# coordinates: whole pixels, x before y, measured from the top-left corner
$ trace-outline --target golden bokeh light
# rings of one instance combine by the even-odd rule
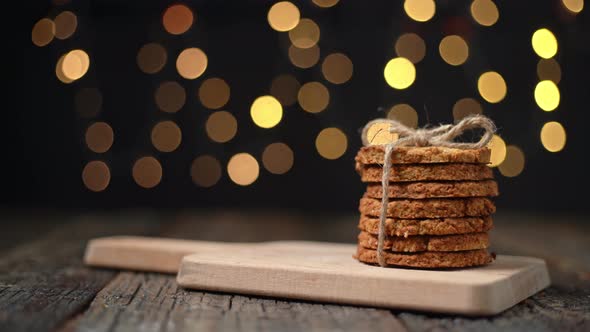
[[[339,1],[340,0],[312,0],[314,4],[318,6],[323,8],[327,8],[335,6]]]
[[[493,1],[487,0],[474,0],[470,7],[470,11],[473,18],[477,23],[483,26],[491,26],[496,23],[499,17],[499,12],[497,7]]]
[[[82,172],[82,179],[85,186],[90,190],[94,192],[99,192],[105,190],[108,186],[110,182],[111,177],[110,170],[108,166],[105,162],[101,161],[91,161],[86,164]]]
[[[581,12],[583,10],[584,6],[584,0],[562,0],[562,2],[565,8],[572,13],[576,14]]]
[[[231,157],[228,163],[227,167],[227,171],[230,178],[233,182],[239,185],[243,186],[247,186],[255,182],[259,175],[259,165],[255,158],[251,155],[247,153],[239,153]]]
[[[503,139],[499,136],[494,134],[492,140],[488,143],[488,147],[492,150],[491,151],[490,163],[487,165],[491,167],[496,167],[502,163],[506,157],[506,145]]]
[[[315,45],[309,48],[299,48],[293,45],[291,45],[288,50],[288,55],[291,62],[294,66],[305,69],[314,66],[318,61],[320,57],[320,51],[319,46]]]
[[[177,149],[181,142],[182,138],[182,134],[180,128],[172,121],[162,121],[156,124],[153,128],[151,132],[151,139],[152,143],[156,149],[162,152],[171,152]]]
[[[296,27],[300,20],[300,13],[298,8],[292,3],[288,1],[283,1],[275,4],[271,7],[268,13],[267,17],[269,25],[275,30],[281,32],[289,31]]]
[[[205,71],[207,67],[208,63],[208,59],[205,53],[201,49],[197,48],[187,48],[180,53],[177,59],[176,63],[176,67],[179,74],[183,77],[187,79],[195,79],[202,75]]]
[[[319,27],[315,22],[310,19],[305,18],[300,20],[296,27],[289,31],[289,37],[293,45],[299,48],[311,48],[319,42],[320,36],[320,31]]]
[[[161,45],[157,43],[148,43],[141,47],[137,55],[137,63],[141,71],[148,74],[154,74],[158,72],[163,68],[166,63],[167,59],[167,53],[165,48]]]
[[[554,82],[547,80],[538,83],[535,88],[534,93],[534,98],[538,106],[543,110],[548,112],[555,110],[559,106],[560,100],[560,94],[559,90],[557,86]]]
[[[463,64],[467,59],[469,55],[469,49],[467,44],[464,39],[457,35],[451,35],[443,38],[439,45],[439,52],[443,60],[447,63],[451,65],[456,66]]]
[[[414,33],[407,33],[400,36],[397,40],[395,44],[395,48],[396,54],[400,57],[406,58],[415,64],[419,62],[424,58],[426,51],[426,46],[424,40],[418,35]]]
[[[96,88],[82,88],[76,92],[74,99],[75,108],[78,113],[83,117],[89,118],[98,115],[102,107],[102,95],[100,91]]]
[[[517,176],[522,173],[525,165],[525,158],[524,154],[521,149],[513,145],[509,145],[506,149],[506,155],[505,159],[498,167],[501,174],[507,177],[513,177]]]
[[[334,84],[342,84],[350,80],[353,74],[353,64],[349,57],[344,54],[340,53],[333,53],[324,58],[322,65],[322,73],[326,80]]]
[[[174,113],[180,110],[184,106],[186,99],[186,93],[184,88],[178,83],[174,81],[168,81],[160,84],[157,89],[155,93],[155,101],[159,109],[165,112],[170,113]]]
[[[193,23],[194,19],[192,10],[183,4],[176,4],[167,8],[163,16],[162,21],[164,27],[167,32],[174,35],[179,35],[184,33],[189,30]]]
[[[218,109],[226,105],[229,100],[230,96],[230,88],[228,84],[222,79],[218,78],[209,78],[203,82],[199,88],[198,93],[199,99],[202,104],[207,108],[212,109]]]
[[[89,68],[90,64],[90,60],[88,55],[85,51],[78,49],[69,52],[64,56],[61,70],[64,76],[73,81],[77,80],[81,78],[85,75]]]
[[[277,99],[272,96],[267,95],[259,97],[253,102],[251,107],[250,112],[252,119],[257,126],[264,128],[271,128],[277,125],[281,121],[283,112],[282,107],[280,103]]]
[[[155,158],[150,156],[146,156],[139,159],[134,163],[132,170],[132,175],[135,182],[140,186],[144,188],[148,189],[152,188],[156,186],[161,182],[162,176],[162,167],[159,161]]]
[[[505,82],[503,78],[500,74],[496,72],[490,71],[491,72],[486,72],[481,75],[478,80],[478,90],[483,99],[490,103],[497,103],[501,101],[505,98],[507,91],[507,87]]]
[[[294,76],[288,74],[284,74],[278,76],[272,81],[270,89],[270,94],[278,99],[282,105],[289,106],[293,105],[297,100],[297,95],[300,88],[300,84]]]
[[[315,143],[316,148],[318,152],[322,157],[327,159],[334,160],[339,158],[346,152],[348,143],[347,136],[341,130],[337,128],[332,127],[330,128],[326,128],[321,131],[316,138]]]
[[[418,124],[418,115],[414,108],[408,104],[397,104],[390,108],[388,112],[387,117],[400,122],[406,126],[413,128],[416,128]]]
[[[367,133],[367,140],[370,145],[380,145],[392,143],[398,139],[399,135],[395,133],[390,132],[391,123],[379,122],[373,124],[368,128]]]
[[[552,81],[556,84],[560,83],[561,77],[561,68],[559,64],[555,59],[551,58],[552,59],[540,59],[537,65],[537,73],[539,80],[543,81],[544,80],[548,80]]]
[[[404,9],[407,15],[412,19],[418,22],[425,22],[431,19],[434,15],[436,10],[436,6],[434,0],[405,0],[404,5]]]
[[[411,61],[407,59],[402,57],[398,57],[391,60],[387,63],[384,69],[384,76],[387,83],[392,87],[396,89],[403,89],[407,88],[412,85],[415,80],[416,76],[416,71],[414,66]]]
[[[220,179],[222,174],[222,170],[220,162],[214,157],[209,155],[203,155],[196,158],[192,163],[190,171],[191,177],[194,183],[199,186],[207,188],[215,185]]]
[[[69,11],[64,11],[55,17],[54,21],[55,27],[55,37],[59,39],[66,39],[72,36],[76,30],[77,26],[77,16],[73,12]]]
[[[109,150],[113,144],[114,138],[114,133],[112,127],[108,124],[104,122],[95,122],[87,128],[85,135],[85,140],[87,145],[90,150],[96,153],[103,153]]]
[[[551,58],[556,55],[558,49],[558,45],[557,40],[553,33],[549,30],[545,28],[536,30],[533,35],[531,40],[533,49],[537,55],[542,58],[547,59]]]
[[[541,142],[545,149],[551,152],[557,152],[561,151],[564,147],[566,143],[566,132],[563,126],[558,122],[552,121],[544,124],[541,130],[540,136]]]
[[[317,113],[325,110],[329,103],[330,99],[330,95],[328,89],[322,84],[318,82],[308,82],[302,86],[299,90],[298,95],[298,102],[302,109],[308,112],[313,113]]]
[[[476,100],[472,98],[462,98],[455,103],[452,110],[454,120],[457,122],[470,115],[479,114],[483,114],[483,109],[480,103]]]
[[[262,157],[262,162],[264,166],[270,173],[277,174],[284,174],[288,172],[292,167],[294,162],[294,154],[291,148],[284,143],[278,142],[277,143],[273,143],[267,146],[264,151]]]
[[[47,18],[43,18],[36,23],[33,27],[31,35],[32,40],[33,44],[40,47],[48,45],[53,39],[55,35],[55,25],[52,20]]]
[[[234,116],[230,113],[226,111],[219,111],[211,114],[208,118],[206,122],[206,131],[208,136],[212,141],[220,143],[224,143],[229,141],[236,135],[238,123]]]
[[[67,53],[66,53],[59,58],[56,64],[55,73],[56,73],[56,77],[62,82],[68,84],[73,82],[74,80],[67,77],[63,71],[63,63]],[[81,62],[78,67],[81,68]]]

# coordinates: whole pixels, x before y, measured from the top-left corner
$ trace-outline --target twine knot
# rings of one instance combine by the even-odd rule
[[[438,146],[463,149],[477,149],[486,146],[492,138],[497,129],[492,120],[482,115],[471,115],[463,119],[455,125],[447,124],[436,127],[415,129],[406,126],[396,120],[388,119],[376,119],[367,123],[363,129],[361,137],[364,145],[368,146],[374,138],[369,138],[368,135],[369,128],[376,124],[390,124],[389,132],[400,135],[398,139],[392,142],[385,144],[385,148],[382,181],[382,197],[379,226],[378,231],[378,241],[377,256],[379,265],[383,267],[387,265],[383,256],[385,235],[384,231],[387,214],[387,208],[389,200],[388,190],[389,186],[389,176],[392,164],[392,154],[395,148],[401,146],[415,146],[419,147],[434,146]],[[473,129],[484,129],[483,134],[477,142],[455,142],[454,139],[462,134],[467,130]]]

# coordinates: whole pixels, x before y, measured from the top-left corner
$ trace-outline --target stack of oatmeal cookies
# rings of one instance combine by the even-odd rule
[[[459,149],[440,147],[396,147],[393,153],[389,182],[387,216],[385,227],[384,256],[387,265],[420,268],[445,268],[484,265],[492,261],[492,256],[487,249],[489,245],[488,231],[492,228],[492,215],[496,208],[490,198],[498,195],[497,183],[493,179],[492,169],[487,166],[490,160],[489,148],[473,149]],[[358,247],[356,257],[361,262],[378,264],[377,251],[379,226],[383,189],[382,185],[384,145],[374,145],[361,148],[356,157],[356,170],[368,187],[360,202],[359,210],[361,214],[359,225]]]

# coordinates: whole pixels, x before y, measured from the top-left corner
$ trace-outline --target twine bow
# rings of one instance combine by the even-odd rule
[[[455,125],[448,124],[437,126],[439,127],[415,129],[408,127],[397,121],[389,119],[376,119],[371,121],[366,124],[362,131],[362,142],[366,146],[371,144],[368,134],[369,128],[376,124],[381,124],[385,123],[390,125],[389,132],[398,134],[399,138],[395,141],[385,144],[385,148],[382,181],[382,198],[380,216],[380,220],[378,230],[378,241],[377,256],[379,265],[383,267],[387,265],[383,256],[385,235],[384,231],[387,214],[387,208],[389,200],[389,179],[392,163],[392,154],[396,147],[407,146],[415,146],[419,147],[432,146],[438,146],[463,149],[476,149],[486,146],[491,139],[496,130],[494,123],[488,118],[482,115],[473,115],[464,118]],[[483,128],[484,132],[478,142],[455,142],[454,139],[462,134],[467,130]]]

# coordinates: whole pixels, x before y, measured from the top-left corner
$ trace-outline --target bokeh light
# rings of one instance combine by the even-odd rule
[[[543,81],[544,80],[548,80],[552,81],[556,84],[560,83],[562,72],[561,74],[561,69],[559,63],[555,59],[551,58],[552,59],[540,59],[537,64],[537,73],[539,80]]]
[[[55,35],[55,25],[52,20],[47,18],[43,18],[38,21],[33,27],[31,35],[32,40],[33,44],[40,47],[48,45],[53,39]]]
[[[322,157],[327,159],[334,160],[339,158],[346,152],[348,144],[347,136],[341,130],[337,128],[332,127],[323,129],[317,136],[315,141],[315,145],[318,152]]]
[[[443,38],[439,45],[439,52],[443,60],[447,63],[451,65],[456,66],[463,64],[467,59],[469,55],[469,49],[467,44],[464,39],[457,35],[451,35]]]
[[[181,142],[182,138],[182,134],[180,128],[172,121],[162,121],[156,124],[153,128],[151,132],[151,139],[152,143],[156,149],[162,152],[171,152],[177,149]]]
[[[138,159],[134,164],[132,168],[132,175],[135,182],[140,186],[144,188],[148,189],[152,188],[156,186],[161,182],[162,176],[162,167],[159,161],[155,158],[151,156],[147,156]]]
[[[340,53],[333,53],[324,58],[322,65],[322,72],[326,80],[334,84],[342,84],[350,80],[353,74],[353,64],[349,57],[344,54]]]
[[[319,46],[315,45],[309,48],[299,48],[293,45],[291,45],[288,50],[288,55],[291,62],[294,66],[305,69],[314,66],[318,61],[320,57],[320,51]]]
[[[310,48],[317,44],[320,38],[320,30],[318,26],[315,22],[310,19],[305,18],[300,20],[296,27],[289,31],[289,37],[293,45],[299,48]]]
[[[506,149],[506,155],[505,159],[498,167],[501,174],[507,177],[513,177],[517,176],[522,173],[525,165],[525,158],[524,154],[521,149],[513,145],[509,145]]]
[[[397,56],[406,58],[415,64],[419,62],[424,58],[426,51],[426,46],[424,40],[418,35],[414,33],[407,33],[400,36],[397,40],[395,44],[395,49]]]
[[[201,49],[197,48],[187,48],[180,53],[177,59],[176,63],[176,67],[179,74],[183,77],[187,79],[195,79],[202,75],[205,71],[207,67],[208,63],[208,59],[205,53]]]
[[[555,110],[559,106],[560,100],[560,94],[559,90],[557,86],[554,82],[547,80],[538,83],[535,88],[534,93],[534,97],[537,104],[541,109],[548,112]]]
[[[238,125],[237,121],[234,116],[230,113],[226,111],[219,111],[211,114],[208,118],[206,122],[206,131],[208,136],[212,141],[220,143],[224,143],[230,141],[236,134]]]
[[[113,143],[114,139],[114,133],[112,127],[108,124],[104,122],[95,122],[87,128],[85,135],[85,140],[87,145],[90,150],[96,153],[103,153],[109,150]]]
[[[294,76],[288,74],[284,74],[276,77],[272,82],[270,88],[270,94],[279,100],[282,105],[289,106],[294,105],[297,101],[297,95],[300,88],[300,84]]]
[[[162,21],[164,27],[167,32],[174,35],[179,35],[184,33],[189,30],[193,23],[194,19],[192,10],[183,4],[176,4],[167,8],[163,16]]]
[[[229,100],[230,96],[230,88],[228,84],[222,79],[218,78],[209,78],[203,82],[199,88],[198,93],[199,99],[202,104],[206,107],[210,109],[218,109],[226,105]]]
[[[78,49],[68,52],[64,57],[61,66],[61,71],[68,80],[73,81],[77,80],[81,78],[85,75],[89,68],[90,64],[90,60],[88,55],[85,51]]]
[[[396,89],[404,89],[412,85],[415,80],[416,76],[416,71],[414,66],[412,62],[407,59],[402,57],[398,57],[391,60],[387,63],[384,69],[384,76],[387,84]]]
[[[207,188],[215,185],[220,179],[222,174],[222,170],[220,162],[214,157],[209,155],[203,155],[194,159],[190,171],[191,177],[194,183],[199,186]]]
[[[247,153],[238,153],[233,156],[229,161],[227,167],[227,171],[230,178],[233,182],[239,185],[243,186],[247,186],[255,182],[259,175],[259,165],[255,158],[251,155]]]
[[[478,114],[482,114],[483,110],[481,104],[476,100],[472,98],[462,98],[455,103],[452,110],[454,120],[457,122],[470,115]]]
[[[503,78],[500,74],[496,72],[490,71],[491,72],[486,72],[481,75],[478,80],[478,88],[479,92],[483,99],[490,103],[497,103],[501,101],[505,98],[507,91],[507,87],[505,82]]]
[[[557,152],[561,151],[564,147],[566,143],[566,132],[563,126],[558,122],[552,121],[544,124],[541,130],[540,136],[541,142],[545,149],[551,152]]]
[[[436,10],[436,6],[434,0],[405,0],[404,5],[404,9],[407,15],[412,19],[419,22],[425,22],[431,19],[434,15]]]
[[[318,6],[323,8],[327,8],[335,6],[339,1],[340,0],[312,0],[314,4]]]
[[[264,166],[270,173],[277,174],[283,174],[288,172],[292,168],[294,161],[294,154],[291,148],[287,144],[280,142],[276,142],[278,143],[273,143],[267,146],[264,151],[262,157],[262,162]]]
[[[56,64],[55,73],[57,78],[62,82],[68,84],[73,82],[74,80],[67,77],[63,71],[63,63],[67,53],[66,53],[59,58]],[[81,68],[81,63],[80,61],[79,68]]]
[[[537,55],[543,58],[548,59],[553,57],[557,53],[558,47],[557,39],[551,31],[545,28],[543,28],[534,32],[531,40],[533,49]]]
[[[576,14],[581,12],[583,10],[584,4],[584,0],[562,0],[562,2],[565,8],[572,13]]]
[[[477,23],[483,26],[491,26],[496,23],[499,17],[499,12],[497,7],[493,1],[487,0],[474,0],[470,7],[470,11],[473,18]]]
[[[148,43],[141,47],[137,55],[137,63],[141,71],[148,74],[154,74],[158,72],[163,68],[166,63],[167,59],[167,53],[165,48],[161,45],[157,43]]]
[[[59,39],[66,39],[72,36],[76,30],[77,26],[77,16],[73,12],[69,11],[64,11],[55,17],[54,21],[55,27],[55,37]]]
[[[487,165],[491,167],[496,167],[502,163],[506,157],[506,145],[503,139],[499,136],[494,134],[491,140],[488,144],[488,146],[491,150],[490,164]]]
[[[82,180],[85,186],[90,190],[94,192],[99,192],[105,190],[108,186],[110,182],[111,177],[110,170],[108,166],[105,162],[101,161],[91,161],[84,166],[82,173]]]
[[[102,95],[100,91],[96,88],[82,88],[77,91],[74,100],[75,108],[80,116],[88,118],[92,117],[97,116],[100,111],[102,107]]]
[[[169,113],[174,113],[180,110],[184,106],[186,99],[186,93],[184,88],[178,83],[174,81],[168,81],[160,84],[157,89],[155,93],[155,101],[160,110]]]
[[[271,7],[268,13],[267,17],[269,25],[275,30],[281,32],[289,31],[296,27],[299,22],[300,18],[300,13],[298,8],[292,3],[288,1],[283,1],[275,4]]]
[[[400,122],[406,126],[413,128],[416,128],[418,124],[418,115],[416,111],[413,107],[408,104],[398,104],[393,106],[392,106],[388,112],[387,117]]]
[[[302,109],[308,112],[313,113],[317,113],[325,110],[329,103],[330,99],[330,95],[328,89],[322,84],[318,82],[309,82],[300,87],[298,94],[298,102]]]
[[[395,133],[390,132],[391,124],[384,122],[378,122],[373,124],[368,128],[367,133],[367,139],[370,145],[380,145],[392,143],[398,139],[399,135]]]
[[[257,126],[264,128],[271,128],[277,125],[281,120],[283,111],[280,103],[277,99],[272,96],[267,95],[259,97],[253,102],[251,107],[250,112],[252,119]]]

